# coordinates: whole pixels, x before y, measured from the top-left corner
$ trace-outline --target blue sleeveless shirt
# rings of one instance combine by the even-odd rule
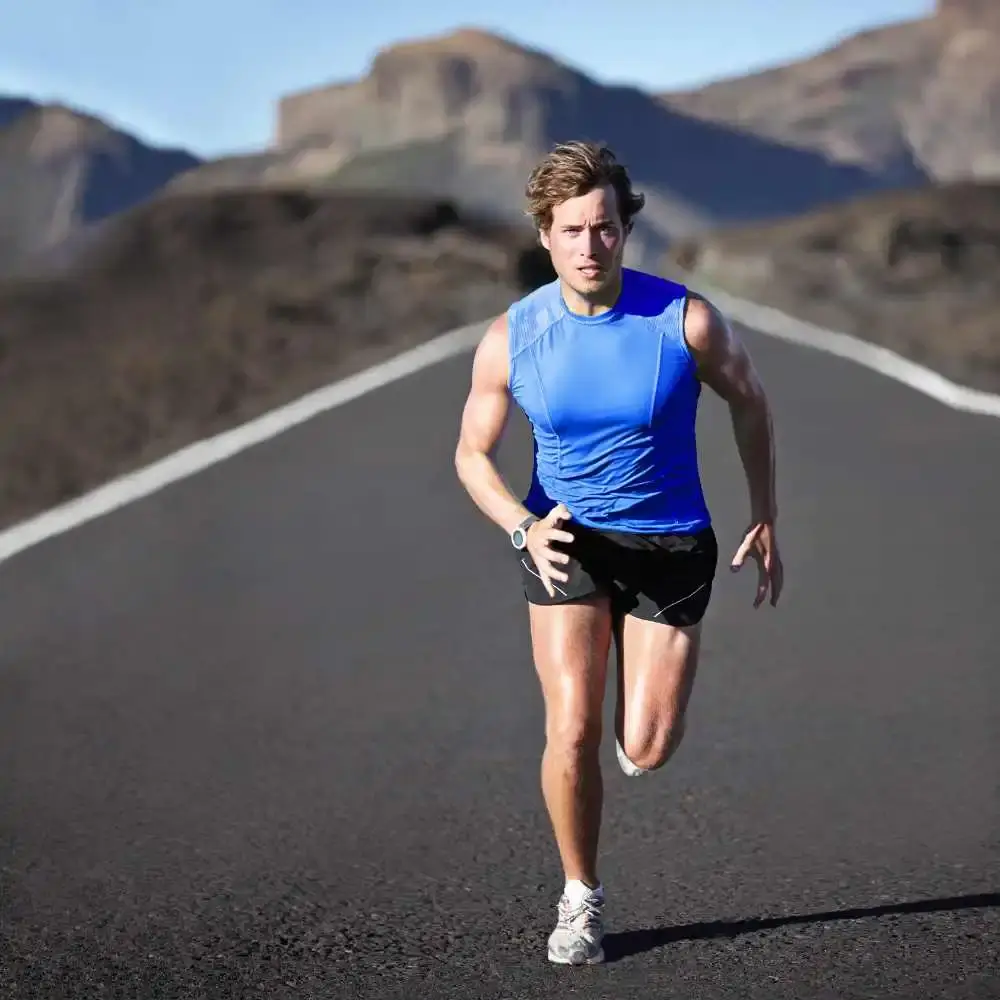
[[[562,501],[580,524],[599,529],[648,534],[696,532],[711,524],[700,480],[695,435],[696,412],[701,388],[683,331],[686,287],[652,275],[625,267],[621,294],[613,309],[594,317],[575,315],[565,306],[558,281],[540,287],[508,308],[510,392],[532,426],[533,462],[531,485],[522,503],[540,517]]]

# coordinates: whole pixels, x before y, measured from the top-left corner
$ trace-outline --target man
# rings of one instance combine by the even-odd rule
[[[545,705],[545,747],[540,768],[543,793],[566,878],[548,948],[550,961],[572,965],[602,961],[604,890],[596,866],[603,791],[599,757],[606,670],[612,639],[617,653],[618,689],[615,724],[618,760],[626,775],[641,775],[663,766],[681,742],[717,560],[716,539],[699,480],[694,421],[702,383],[727,401],[749,490],[750,526],[731,563],[737,571],[749,554],[758,564],[759,580],[754,605],[777,604],[784,576],[776,538],[775,455],[769,403],[745,347],[712,304],[682,286],[622,265],[626,241],[645,198],[633,192],[627,172],[608,148],[574,141],[556,146],[533,170],[527,188],[529,210],[558,278],[520,299],[490,325],[475,353],[455,458],[457,475],[479,509],[511,538],[527,601],[533,654]],[[531,485],[523,502],[511,495],[492,459],[514,400],[533,427],[534,455]]]

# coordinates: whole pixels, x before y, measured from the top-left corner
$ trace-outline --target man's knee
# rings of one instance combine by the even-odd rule
[[[622,745],[626,755],[633,764],[643,770],[652,771],[664,766],[680,745],[686,730],[686,723],[683,714],[664,721],[641,731],[625,733]]]
[[[599,749],[602,737],[602,722],[600,713],[585,709],[576,712],[570,711],[557,713],[546,722],[546,747],[549,752],[554,752],[566,757],[578,757],[596,754]]]

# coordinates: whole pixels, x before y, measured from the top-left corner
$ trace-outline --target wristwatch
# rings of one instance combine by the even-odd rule
[[[527,529],[534,523],[540,519],[534,515],[530,514],[511,531],[510,536],[511,542],[515,549],[520,550],[525,550],[527,543]]]

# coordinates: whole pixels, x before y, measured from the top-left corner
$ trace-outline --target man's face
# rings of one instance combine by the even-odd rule
[[[584,298],[599,296],[602,291],[617,282],[627,237],[619,216],[614,188],[609,185],[562,202],[553,209],[551,227],[540,234],[543,246],[549,251],[555,271],[570,288]]]

